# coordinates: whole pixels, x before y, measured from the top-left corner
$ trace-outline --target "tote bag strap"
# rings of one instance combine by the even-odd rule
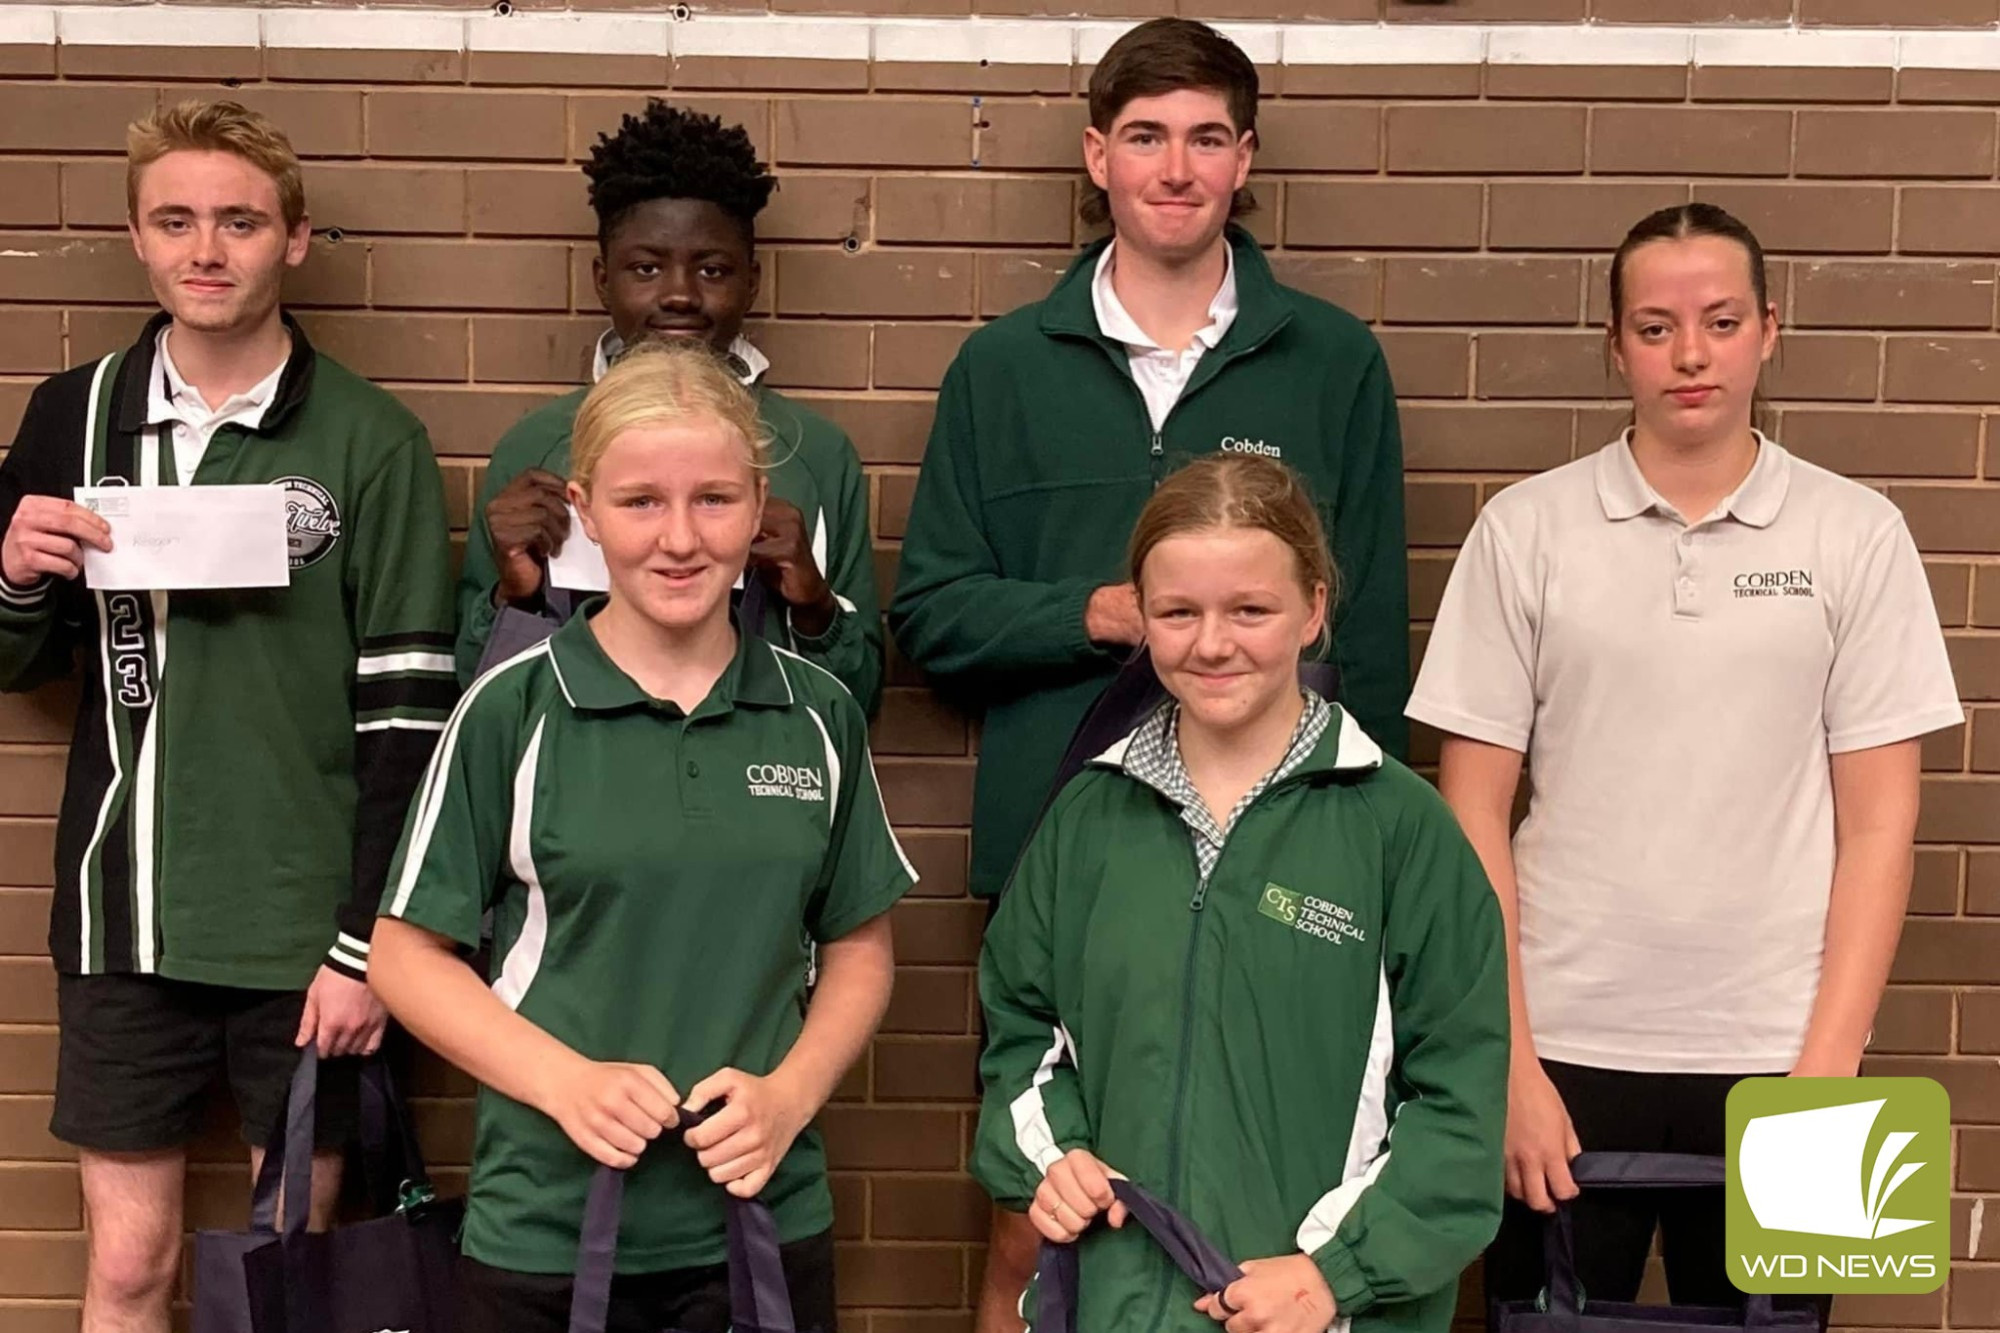
[[[734,1333],[796,1333],[774,1215],[760,1199],[742,1199],[725,1191],[731,1321]],[[593,1177],[585,1205],[568,1327],[569,1333],[605,1333],[627,1172],[600,1165]],[[682,1110],[679,1127],[683,1132],[705,1121],[706,1115]]]
[[[1115,1177],[1111,1182],[1114,1196],[1127,1207],[1130,1222],[1136,1222],[1170,1258],[1177,1269],[1204,1294],[1220,1291],[1243,1277],[1242,1271],[1181,1213],[1132,1181]],[[1039,1257],[1037,1305],[1034,1333],[1074,1333],[1079,1290],[1079,1267],[1077,1245],[1043,1241]]]
[[[402,1096],[385,1057],[379,1054],[365,1058],[360,1071],[360,1153],[372,1202],[378,1216],[388,1216],[432,1199],[434,1192],[406,1100]]]
[[[273,1127],[253,1190],[250,1227],[253,1231],[297,1236],[304,1234],[309,1217],[311,1198],[311,1170],[314,1150],[318,1062],[317,1048],[309,1043],[301,1053],[290,1084],[285,1115]],[[281,1228],[277,1216],[281,1192],[284,1210]]]
[[[1673,1189],[1722,1187],[1726,1180],[1726,1163],[1722,1157],[1686,1154],[1650,1153],[1584,1152],[1570,1162],[1571,1176],[1581,1189],[1602,1188]],[[1588,1295],[1576,1275],[1573,1211],[1565,1201],[1544,1225],[1545,1299],[1549,1312],[1568,1326],[1578,1328]],[[1757,1329],[1777,1326],[1773,1304],[1768,1294],[1747,1295],[1742,1328]]]

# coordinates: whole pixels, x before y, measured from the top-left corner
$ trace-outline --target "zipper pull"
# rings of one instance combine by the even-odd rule
[[[1196,912],[1201,911],[1203,907],[1208,883],[1205,877],[1198,884],[1190,903],[1190,910]]]
[[[1164,452],[1161,434],[1156,432],[1151,436],[1150,453],[1153,458],[1160,458],[1164,456]]]

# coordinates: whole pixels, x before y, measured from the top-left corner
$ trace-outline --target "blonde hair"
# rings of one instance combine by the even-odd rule
[[[1128,548],[1128,568],[1133,585],[1143,587],[1143,568],[1153,548],[1168,538],[1189,533],[1229,530],[1264,531],[1278,538],[1293,554],[1300,585],[1310,599],[1316,584],[1326,586],[1329,608],[1337,601],[1338,580],[1318,512],[1303,479],[1288,466],[1265,457],[1233,453],[1208,455],[1169,476],[1153,493],[1136,524]]]
[[[143,169],[174,151],[216,151],[234,154],[270,176],[275,184],[287,231],[297,227],[307,214],[301,165],[286,134],[270,119],[233,101],[204,102],[190,99],[135,121],[127,129],[127,181],[128,211],[136,220],[139,183]]]
[[[616,437],[633,428],[711,419],[743,439],[752,469],[766,468],[771,437],[760,419],[756,399],[737,377],[723,357],[704,343],[677,340],[634,344],[586,394],[572,426],[571,479],[587,490],[602,454]]]

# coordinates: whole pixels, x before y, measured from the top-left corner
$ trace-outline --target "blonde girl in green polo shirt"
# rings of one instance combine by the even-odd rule
[[[468,1333],[560,1333],[566,1326],[585,1192],[597,1163],[629,1169],[609,1323],[610,1333],[721,1333],[728,1325],[723,1192],[764,1198],[774,1212],[799,1329],[831,1333],[835,1322],[830,1197],[814,1117],[876,1029],[890,996],[893,962],[887,910],[916,879],[886,823],[860,707],[830,673],[734,626],[728,598],[759,529],[766,448],[753,398],[705,347],[680,345],[634,351],[593,387],[577,414],[569,498],[606,557],[611,591],[544,642],[482,676],[455,710],[410,813],[375,937],[370,983],[415,1035],[481,1083],[463,1255],[461,1327]],[[490,908],[495,926],[491,977],[483,981],[464,961]],[[711,1113],[702,1126],[673,1136],[682,1107]]]
[[[1876,492],[1794,456],[1753,427],[1754,394],[1780,334],[1761,247],[1750,229],[1718,207],[1696,202],[1659,211],[1634,226],[1610,264],[1608,348],[1632,398],[1633,427],[1585,458],[1510,486],[1486,505],[1454,568],[1407,712],[1445,732],[1439,781],[1501,897],[1512,955],[1512,1057],[1506,1142],[1509,1213],[1487,1264],[1487,1293],[1498,1300],[1529,1300],[1543,1284],[1542,1214],[1579,1194],[1569,1163],[1581,1151],[1723,1154],[1725,1099],[1743,1075],[1854,1076],[1895,954],[1910,883],[1919,794],[1919,737],[1962,720],[1944,643],[1918,552],[1894,504]],[[1674,1302],[1718,1307],[1742,1302],[1725,1269],[1722,1191],[1591,1190],[1575,1202],[1578,1279],[1592,1302],[1634,1300],[1657,1227]],[[1509,820],[1525,767],[1532,799],[1517,833]]]

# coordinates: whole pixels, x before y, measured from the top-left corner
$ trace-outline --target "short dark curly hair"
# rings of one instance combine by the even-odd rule
[[[758,159],[747,131],[741,125],[725,126],[722,120],[650,98],[643,113],[625,115],[616,134],[601,134],[583,169],[589,183],[589,201],[598,218],[599,245],[603,246],[633,207],[657,198],[691,198],[711,201],[742,226],[746,243],[754,244],[754,218],[767,204],[778,181]]]

